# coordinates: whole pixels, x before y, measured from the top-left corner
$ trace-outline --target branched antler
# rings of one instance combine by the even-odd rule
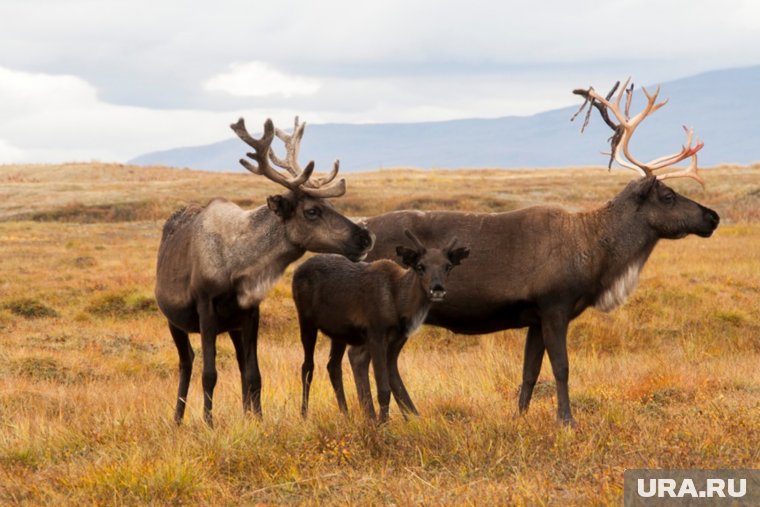
[[[415,247],[419,253],[423,254],[426,252],[426,248],[416,235],[413,234],[410,229],[405,229],[404,232],[407,237],[414,243]]]
[[[314,170],[314,162],[310,161],[303,169],[297,161],[300,148],[300,144],[304,131],[305,123],[300,123],[296,116],[293,131],[290,135],[275,127],[269,118],[264,125],[264,132],[261,139],[255,139],[247,131],[243,118],[231,126],[234,132],[256,151],[246,154],[256,162],[256,165],[244,159],[240,160],[241,165],[255,174],[264,175],[269,179],[293,191],[297,190],[315,197],[325,198],[342,196],[346,190],[345,180],[341,178],[338,182],[332,183],[337,175],[339,168],[339,160],[334,162],[331,172],[325,177],[310,179]],[[285,158],[281,159],[272,151],[271,145],[275,135],[284,142],[286,150]],[[275,165],[288,171],[290,178],[277,171],[270,165],[270,161]]]
[[[643,110],[634,116],[630,118],[630,109],[633,92],[633,84],[629,85],[630,77],[623,86],[613,103],[611,99],[619,85],[618,81],[606,97],[602,97],[591,86],[588,90],[577,89],[572,92],[585,98],[584,102],[579,110],[571,120],[575,118],[588,103],[597,108],[605,122],[614,132],[610,139],[611,145],[610,161],[608,167],[615,161],[622,166],[648,176],[654,175],[660,180],[678,177],[689,177],[694,179],[704,186],[704,182],[697,170],[697,152],[704,146],[704,142],[698,141],[692,146],[693,130],[683,127],[687,134],[687,144],[678,152],[658,158],[643,164],[630,153],[629,144],[635,130],[644,119],[666,104],[667,100],[658,103],[659,87],[651,96],[644,87],[641,88],[647,99],[647,103]],[[677,171],[655,174],[655,171],[671,169],[673,165],[687,158],[691,158],[690,165],[685,169]],[[625,109],[621,111],[620,106],[624,94],[626,98]],[[615,124],[609,116],[610,110],[619,123]],[[588,123],[588,118],[591,110],[590,106],[582,131]]]
[[[270,151],[269,157],[272,162],[279,167],[285,169],[294,176],[303,171],[298,164],[298,157],[300,149],[300,144],[304,131],[305,123],[299,123],[299,117],[296,115],[292,134],[288,134],[279,128],[275,128],[275,135],[284,143],[286,150],[285,161],[278,158],[274,151]]]
[[[611,144],[610,159],[608,163],[608,169],[611,169],[614,158],[614,154],[617,146],[622,138],[623,128],[619,125],[614,123],[610,118],[606,107],[595,99],[591,94],[594,88],[590,86],[588,90],[578,89],[574,90],[573,93],[584,97],[584,101],[579,110],[575,113],[571,119],[572,122],[584,108],[587,104],[596,107],[605,123],[613,130],[613,134],[608,140]],[[583,133],[589,122],[593,107],[589,107],[585,117],[583,126],[581,132]],[[620,81],[617,81],[606,97],[606,101],[610,99],[620,85]]]

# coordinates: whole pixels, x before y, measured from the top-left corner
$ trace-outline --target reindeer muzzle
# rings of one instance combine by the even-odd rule
[[[446,295],[446,290],[442,288],[436,288],[429,291],[429,297],[430,301],[435,302],[440,302],[444,300]]]

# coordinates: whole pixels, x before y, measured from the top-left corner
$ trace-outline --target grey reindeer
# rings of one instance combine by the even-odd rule
[[[606,312],[623,304],[636,287],[641,270],[660,239],[679,239],[691,234],[709,238],[720,223],[718,213],[677,193],[663,183],[667,178],[688,177],[703,182],[697,171],[697,152],[704,143],[692,143],[693,132],[688,130],[687,143],[679,152],[642,164],[630,153],[629,142],[637,126],[650,114],[665,104],[655,102],[659,91],[647,96],[647,103],[643,110],[631,118],[628,113],[630,102],[621,110],[624,86],[614,102],[610,101],[615,89],[605,98],[592,89],[575,92],[589,98],[615,132],[612,141],[612,157],[623,167],[634,170],[642,176],[628,184],[622,192],[604,206],[588,212],[571,213],[557,208],[540,206],[504,213],[468,213],[445,211],[402,211],[386,213],[366,220],[365,224],[378,238],[368,260],[393,259],[395,247],[408,229],[430,247],[445,243],[441,231],[455,235],[472,249],[473,254],[466,264],[452,275],[446,300],[432,307],[424,322],[462,334],[485,334],[507,329],[528,327],[518,408],[521,413],[527,411],[546,350],[554,375],[558,400],[557,415],[561,423],[574,425],[568,391],[569,367],[566,340],[569,323],[591,305]],[[686,158],[691,160],[687,169],[655,174]],[[610,110],[620,124],[615,124],[606,114]]]
[[[245,211],[235,204],[222,198],[214,199],[204,206],[191,205],[174,213],[164,225],[158,256],[155,294],[159,308],[166,317],[179,355],[179,379],[178,396],[174,418],[178,424],[183,420],[194,355],[187,333],[200,333],[203,361],[202,379],[205,421],[212,426],[212,403],[217,374],[215,363],[217,334],[228,332],[233,342],[241,377],[244,410],[261,414],[261,378],[257,355],[259,305],[269,289],[289,265],[308,251],[342,254],[353,260],[361,260],[372,246],[373,239],[366,229],[358,226],[335,210],[326,199],[343,195],[346,189],[345,180],[334,181],[339,168],[338,160],[334,163],[331,173],[323,178],[312,178],[314,163],[310,162],[302,170],[297,159],[304,126],[296,120],[292,135],[275,128],[271,120],[265,122],[263,136],[256,140],[247,131],[242,118],[230,128],[255,151],[247,154],[256,164],[241,158],[240,163],[252,173],[263,176],[287,189],[285,193],[268,197],[266,205]],[[275,135],[285,142],[286,159],[279,159],[270,148]],[[288,175],[278,172],[271,164],[286,170]]]
[[[390,260],[380,260],[370,263],[352,263],[342,257],[334,255],[320,255],[305,261],[295,272],[292,285],[300,326],[304,357],[301,375],[303,392],[302,415],[307,416],[310,388],[314,367],[314,352],[318,330],[331,338],[330,360],[327,367],[340,410],[346,413],[347,407],[342,381],[341,361],[347,345],[352,346],[351,363],[361,406],[369,418],[375,419],[375,412],[371,396],[368,373],[370,359],[374,370],[381,423],[387,421],[391,392],[403,412],[418,413],[400,377],[397,361],[400,351],[411,334],[421,325],[432,305],[444,300],[447,292],[445,283],[450,271],[469,255],[468,247],[457,247],[455,237],[443,248],[427,248],[409,230],[404,233],[413,243],[412,249],[398,242],[395,251],[405,269]]]

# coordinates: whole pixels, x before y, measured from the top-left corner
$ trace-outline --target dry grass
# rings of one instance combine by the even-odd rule
[[[268,194],[281,191],[279,187],[262,178],[246,173],[215,173],[159,167],[140,167],[100,164],[68,164],[32,166],[0,166],[0,221],[21,220],[89,223],[163,220],[174,210],[190,201],[204,203],[214,196],[223,196],[247,208],[262,203]],[[399,209],[453,209],[480,211],[505,211],[536,204],[555,204],[571,209],[588,209],[606,201],[631,179],[630,171],[593,168],[557,170],[497,170],[493,169],[444,171],[389,169],[375,172],[348,175],[350,190],[346,196],[336,201],[338,208],[353,216],[372,215]],[[674,187],[696,196],[698,200],[709,203],[720,213],[725,222],[760,221],[760,187],[758,183],[759,166],[743,167],[724,166],[703,171],[709,183],[704,192],[689,181],[675,183]]]
[[[475,338],[426,327],[412,339],[401,357],[401,369],[422,416],[405,422],[393,406],[390,424],[377,428],[361,420],[351,379],[345,374],[352,417],[339,416],[324,367],[315,373],[310,420],[303,422],[298,414],[301,353],[289,287],[290,270],[263,305],[260,355],[264,377],[263,422],[241,416],[239,376],[229,339],[219,338],[220,379],[215,398],[216,430],[203,425],[199,360],[192,383],[186,424],[178,429],[172,422],[178,357],[164,323],[153,306],[152,288],[161,217],[188,200],[205,201],[216,194],[259,203],[273,188],[248,175],[225,175],[113,166],[0,167],[0,297],[0,503],[59,504],[378,504],[613,504],[621,502],[623,470],[635,467],[685,468],[760,467],[757,433],[760,423],[760,178],[757,168],[723,168],[707,172],[708,188],[704,193],[686,182],[680,189],[720,211],[726,220],[712,239],[691,238],[659,245],[645,269],[639,289],[625,306],[607,315],[590,310],[570,326],[571,397],[580,425],[577,430],[562,429],[555,422],[554,386],[548,366],[541,377],[529,415],[514,418],[522,358],[523,332],[506,332]],[[501,210],[541,202],[560,203],[571,209],[588,209],[612,197],[630,178],[597,170],[518,172],[490,171],[419,172],[386,171],[349,177],[349,195],[336,203],[353,215],[366,215],[401,207]],[[125,216],[66,212],[76,208],[114,209],[126,203],[147,203],[148,215]],[[321,338],[316,361],[327,362],[326,342]],[[11,220],[38,214],[53,222]]]

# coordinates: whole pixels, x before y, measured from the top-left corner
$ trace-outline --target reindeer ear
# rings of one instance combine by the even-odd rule
[[[270,210],[271,210],[282,219],[288,219],[293,215],[295,208],[294,204],[284,196],[280,195],[272,195],[267,198],[267,204]]]
[[[461,261],[467,258],[470,253],[470,249],[467,247],[460,247],[455,249],[448,252],[448,257],[450,262],[454,265],[460,265]]]
[[[658,181],[656,176],[647,176],[642,178],[637,182],[637,186],[635,190],[635,194],[638,202],[643,203],[648,197],[651,192],[655,187]]]
[[[420,257],[420,253],[416,250],[403,246],[397,246],[396,250],[397,256],[401,257],[402,264],[408,267],[414,267],[418,262]]]

